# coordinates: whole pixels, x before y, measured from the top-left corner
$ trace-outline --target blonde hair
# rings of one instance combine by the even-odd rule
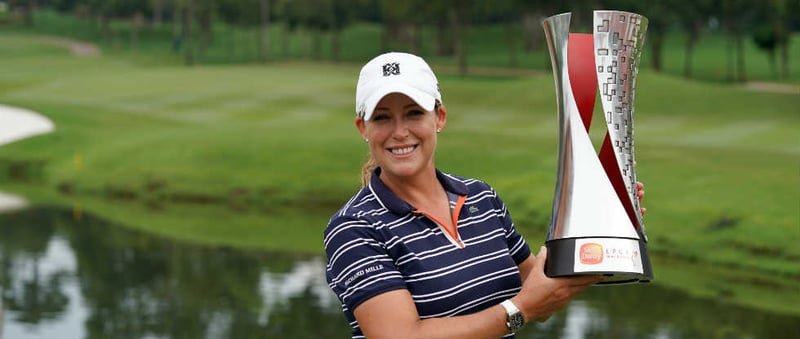
[[[374,169],[378,167],[377,163],[372,156],[371,152],[368,152],[366,160],[362,166],[361,173],[361,181],[362,187],[366,187],[369,183],[371,179],[371,175]]]

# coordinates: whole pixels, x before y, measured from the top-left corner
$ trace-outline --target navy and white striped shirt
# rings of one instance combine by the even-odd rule
[[[352,338],[364,338],[352,311],[364,301],[379,294],[396,289],[407,289],[411,295],[421,318],[456,316],[477,312],[497,304],[519,292],[522,282],[517,266],[531,254],[528,244],[516,230],[505,205],[489,185],[479,180],[462,178],[437,171],[437,178],[448,193],[457,231],[451,235],[440,225],[398,197],[379,179],[379,167],[372,175],[371,182],[347,202],[331,219],[324,233],[324,244],[327,256],[327,282],[341,301],[344,314],[352,327]]]

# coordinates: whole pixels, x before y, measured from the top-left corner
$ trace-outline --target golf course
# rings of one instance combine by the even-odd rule
[[[265,63],[212,63],[187,66],[175,61],[156,62],[146,49],[128,53],[103,45],[99,54],[79,55],[47,34],[0,30],[0,103],[37,112],[53,121],[56,131],[0,147],[0,191],[21,195],[35,205],[50,205],[71,209],[76,219],[87,212],[133,229],[198,244],[322,254],[322,232],[330,216],[360,187],[359,173],[368,151],[354,125],[354,98],[359,62],[323,62],[305,58],[284,58]],[[800,37],[793,37],[792,77],[776,86],[758,85],[686,79],[677,74],[640,68],[635,106],[635,151],[638,179],[645,184],[646,227],[656,283],[685,290],[692,294],[795,315],[800,312],[800,118]],[[433,58],[448,114],[447,126],[441,134],[435,160],[442,171],[483,180],[493,185],[508,206],[517,227],[534,247],[543,242],[550,219],[557,166],[557,115],[552,73],[547,69],[510,70],[487,66],[470,75],[457,75],[451,61]],[[700,51],[696,65],[698,73],[720,71],[711,66],[716,58],[724,70],[723,52]],[[591,134],[598,146],[604,124],[596,119]],[[752,57],[752,70],[767,69],[765,61]]]

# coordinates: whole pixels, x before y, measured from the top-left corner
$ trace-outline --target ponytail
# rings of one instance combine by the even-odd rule
[[[362,166],[361,173],[361,181],[362,187],[366,187],[369,183],[371,179],[371,175],[374,169],[378,167],[376,162],[374,158],[372,157],[371,153],[368,153],[367,158],[365,162]]]

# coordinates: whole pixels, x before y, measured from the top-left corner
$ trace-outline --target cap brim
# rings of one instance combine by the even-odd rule
[[[372,94],[365,100],[365,114],[363,118],[367,122],[370,118],[375,108],[382,98],[391,93],[398,93],[406,95],[427,111],[431,111],[435,108],[436,98],[423,91],[403,83],[388,83],[374,90]]]

